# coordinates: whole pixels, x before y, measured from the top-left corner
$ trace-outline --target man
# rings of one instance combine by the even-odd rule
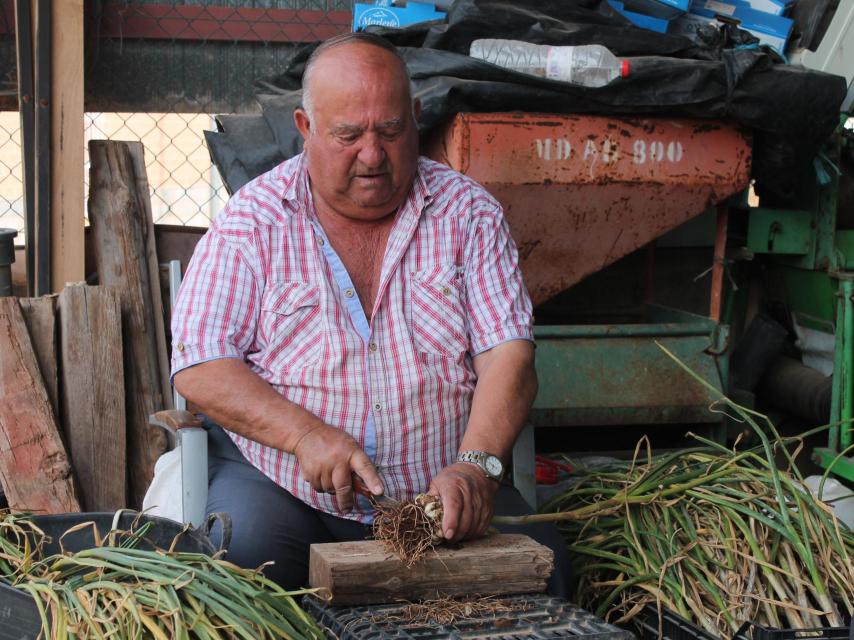
[[[373,494],[409,499],[422,491],[441,496],[444,508],[443,531],[449,542],[484,535],[491,521],[497,493],[503,513],[518,513],[525,508],[518,493],[498,481],[536,392],[530,302],[518,271],[517,254],[498,204],[479,185],[439,164],[418,156],[418,102],[412,100],[406,68],[394,47],[375,35],[349,34],[321,44],[305,66],[303,108],[294,112],[295,123],[304,138],[304,152],[251,182],[236,193],[199,244],[187,272],[173,316],[173,371],[175,388],[207,414],[211,443],[208,511],[229,511],[234,523],[228,558],[247,567],[275,561],[266,573],[286,587],[299,587],[306,582],[309,543],[365,538],[373,515],[369,502],[354,494],[353,479],[358,476]],[[561,552],[564,545],[554,529],[533,531]],[[560,575],[552,590],[561,593]]]

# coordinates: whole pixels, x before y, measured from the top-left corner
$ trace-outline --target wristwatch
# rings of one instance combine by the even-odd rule
[[[483,451],[471,450],[459,452],[457,459],[458,462],[465,462],[473,464],[479,467],[487,477],[499,482],[502,480],[505,470],[504,465],[498,457]]]

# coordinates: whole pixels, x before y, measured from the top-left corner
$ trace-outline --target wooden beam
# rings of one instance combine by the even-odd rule
[[[80,500],[85,511],[112,511],[127,507],[126,482],[126,425],[124,376],[123,372],[120,297],[115,289],[101,286],[95,287],[80,284],[67,286],[59,296],[60,337],[62,372],[62,423],[80,490]]]
[[[52,43],[51,176],[51,274],[50,281],[53,292],[60,292],[67,282],[78,282],[84,280],[84,180],[83,167],[84,145],[84,59],[83,0],[64,0],[51,3],[53,30]]]
[[[352,13],[348,11],[337,11],[219,6],[196,6],[161,3],[129,4],[105,3],[99,31],[100,37],[211,41],[250,42],[311,42],[325,39],[351,31]]]
[[[38,298],[20,298],[19,302],[36,356],[38,364],[55,416],[59,418],[60,414],[58,396],[57,338],[56,327],[56,295],[51,295]]]
[[[152,290],[148,264],[144,258],[148,251],[148,236],[151,227],[137,191],[137,178],[129,143],[99,140],[90,142],[90,189],[89,208],[95,263],[101,284],[116,287],[121,295],[125,373],[130,504],[138,507],[151,481],[156,460],[165,451],[166,439],[161,430],[149,427],[147,416],[168,406],[162,389],[161,362],[158,352],[157,316],[162,311],[155,305]]]
[[[367,604],[475,594],[492,595],[543,592],[553,567],[553,552],[527,536],[518,534],[495,534],[484,538],[463,543],[456,548],[440,547],[409,568],[378,541],[372,540],[353,542],[315,544],[310,547],[309,582],[312,587],[325,587],[330,591],[334,605]]]
[[[79,511],[80,507],[74,485],[71,466],[63,444],[17,299],[0,297],[0,481],[11,509],[28,510],[40,513],[58,513]]]
[[[170,364],[166,341],[166,324],[163,306],[159,261],[157,252],[149,185],[142,142],[126,142],[132,159],[136,182],[136,195],[145,223],[145,252],[144,257],[148,271],[149,293],[150,304],[153,311],[154,329],[158,362],[159,362],[161,391],[163,398],[163,409],[173,408],[170,378]]]

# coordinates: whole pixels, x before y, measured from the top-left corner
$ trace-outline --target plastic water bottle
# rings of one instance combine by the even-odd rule
[[[470,56],[514,71],[588,87],[600,87],[606,85],[616,78],[628,76],[630,69],[629,60],[619,59],[605,47],[601,45],[557,46],[541,45],[515,40],[493,39],[479,39],[473,41],[470,48]]]

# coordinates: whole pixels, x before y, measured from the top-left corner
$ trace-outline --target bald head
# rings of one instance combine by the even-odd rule
[[[362,32],[355,32],[334,37],[321,43],[312,53],[306,62],[302,80],[303,94],[302,100],[303,108],[311,119],[314,112],[316,89],[318,82],[336,81],[350,64],[356,62],[365,65],[385,68],[391,79],[398,81],[406,94],[407,100],[411,103],[410,77],[405,63],[395,46],[380,36]]]
[[[391,45],[375,36],[364,34],[349,34],[320,45],[308,62],[303,80],[303,107],[294,111],[295,125],[304,138],[303,150],[315,207],[320,215],[371,224],[392,216],[407,197],[417,170],[418,154],[417,120],[420,110],[419,102],[412,100],[405,64]]]

